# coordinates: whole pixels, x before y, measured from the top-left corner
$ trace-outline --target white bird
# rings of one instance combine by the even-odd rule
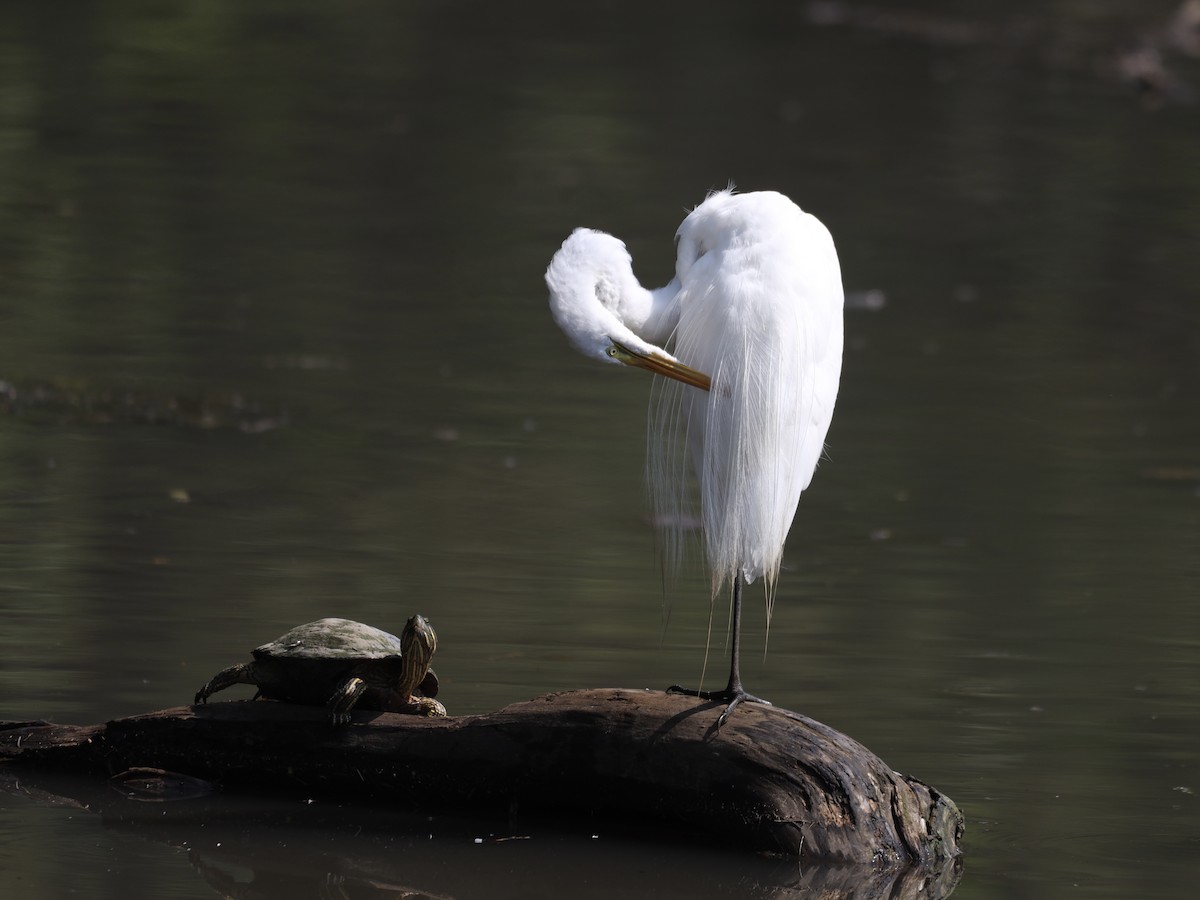
[[[717,728],[742,701],[766,702],[745,692],[738,667],[742,585],[764,579],[768,627],[785,542],[802,492],[807,488],[823,450],[838,390],[843,346],[843,292],[837,255],[828,229],[781,194],[773,192],[738,194],[728,190],[711,194],[685,218],[677,232],[676,278],[653,292],[640,286],[625,245],[611,234],[577,228],[553,257],[546,274],[553,317],[578,350],[599,360],[641,367],[659,375],[649,421],[647,480],[659,521],[670,523],[668,553],[677,560],[688,501],[684,456],[688,456],[697,482],[706,553],[714,600],[727,582],[732,584],[732,644],[729,682],[723,691],[676,690],[727,703]]]

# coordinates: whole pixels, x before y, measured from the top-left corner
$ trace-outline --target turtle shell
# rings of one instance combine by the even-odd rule
[[[293,628],[278,638],[252,650],[255,659],[371,660],[402,656],[400,638],[381,629],[351,620],[339,618],[325,618]]]
[[[326,618],[293,628],[278,638],[253,650],[255,681],[263,697],[301,703],[324,703],[345,679],[355,675],[367,679],[369,688],[357,705],[366,709],[401,710],[408,706],[408,698],[397,695],[393,689],[403,670],[401,639],[391,633],[356,621],[339,618]],[[430,668],[416,691],[430,698],[437,696],[439,684],[436,674]]]
[[[418,703],[413,697],[431,700],[438,694],[439,680],[427,662],[436,648],[436,639],[430,627],[418,616],[409,621],[404,633],[413,637],[415,658],[405,659],[400,637],[356,621],[329,617],[294,628],[275,640],[252,650],[253,662],[231,666],[217,673],[197,692],[194,703],[203,704],[213,694],[238,683],[258,686],[256,697],[310,705],[330,706],[335,724],[345,721],[351,707],[427,715],[446,715],[439,703]],[[412,683],[416,675],[423,675],[419,684]]]

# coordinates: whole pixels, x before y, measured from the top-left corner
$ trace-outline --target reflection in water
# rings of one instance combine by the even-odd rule
[[[572,353],[545,314],[544,260],[575,225],[623,235],[644,283],[666,283],[682,208],[710,186],[783,190],[836,233],[848,289],[881,291],[882,308],[848,310],[845,371],[828,454],[794,525],[768,648],[759,606],[744,623],[744,675],[762,695],[826,721],[954,797],[968,818],[966,895],[1192,896],[1196,853],[1200,505],[1194,471],[1200,442],[1196,145],[1200,121],[1184,103],[1145,109],[1108,70],[1114,47],[1161,26],[1134,0],[1081,4],[920,2],[918,21],[966,20],[986,41],[936,42],[913,30],[812,23],[812,4],[642,4],[582,19],[574,4],[261,4],[216,2],[188,5],[105,4],[65,18],[54,4],[5,4],[0,29],[0,382],[120,398],[253,398],[249,419],[229,400],[230,427],[148,426],[136,416],[94,421],[67,402],[0,410],[0,717],[92,722],[187,701],[201,680],[237,654],[299,622],[340,615],[399,632],[410,609],[428,613],[438,627],[441,695],[456,714],[482,711],[563,687],[664,685],[704,666],[707,588],[694,573],[664,590],[639,485],[646,383],[594,370]],[[0,868],[31,897],[195,891],[183,861],[47,806],[0,809]],[[761,861],[647,847],[607,861],[632,894],[635,870],[651,892],[695,865],[697,896],[731,888]],[[547,839],[486,847],[532,877],[553,867],[557,846]],[[1172,50],[1168,72],[1195,84],[1187,56]]]
[[[333,806],[317,800],[300,805],[253,798],[211,796],[187,800],[134,800],[123,783],[115,790],[98,782],[44,776],[5,785],[10,792],[99,814],[104,827],[185,852],[192,867],[220,896],[276,898],[305,896],[386,897],[523,897],[532,896],[781,897],[819,896],[859,900],[937,898],[949,896],[962,870],[957,860],[938,874],[815,865],[751,854],[727,853],[706,843],[697,846],[661,839],[663,835],[597,819],[582,834],[580,819],[568,821],[526,816],[472,817],[413,814],[350,804]]]

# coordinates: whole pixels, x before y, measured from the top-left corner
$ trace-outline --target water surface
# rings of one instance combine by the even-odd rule
[[[782,189],[832,229],[849,291],[882,290],[883,307],[847,310],[847,356],[829,450],[792,529],[766,658],[761,606],[751,606],[744,673],[750,690],[837,727],[955,799],[967,815],[966,872],[955,896],[1190,897],[1199,871],[1200,546],[1200,176],[1195,105],[1145,102],[1111,73],[1112,50],[1164,21],[1173,5],[924,3],[890,25],[854,6],[690,3],[687,15],[654,5],[499,5],[351,3],[114,4],[69,18],[32,3],[0,12],[0,438],[0,718],[92,722],[186,702],[211,674],[297,622],[339,614],[398,630],[413,611],[429,616],[441,637],[437,666],[450,712],[468,715],[556,689],[697,681],[704,666],[709,607],[698,567],[665,592],[640,484],[648,381],[579,358],[549,320],[541,272],[570,228],[588,224],[623,237],[646,284],[670,278],[677,222],[713,186]],[[313,893],[338,866],[317,856],[414,859],[419,889],[468,897],[611,892],[657,896],[788,895],[797,882],[761,860],[678,844],[537,826],[532,841],[475,844],[509,823],[307,816],[290,831],[266,803],[241,816],[197,823],[297,879],[266,894]],[[196,846],[90,814],[9,798],[0,801],[0,866],[28,896],[212,895]],[[1166,56],[1179,78],[1200,86],[1194,61]],[[707,678],[721,680],[720,609]]]

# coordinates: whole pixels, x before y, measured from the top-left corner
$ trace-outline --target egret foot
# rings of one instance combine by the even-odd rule
[[[724,690],[714,691],[708,691],[686,688],[679,685],[672,685],[667,689],[667,693],[680,693],[711,701],[727,702],[726,708],[718,719],[716,725],[717,731],[721,728],[735,708],[743,702],[759,703],[768,706],[773,705],[768,701],[750,694],[742,689],[740,685],[733,687],[727,686]]]

